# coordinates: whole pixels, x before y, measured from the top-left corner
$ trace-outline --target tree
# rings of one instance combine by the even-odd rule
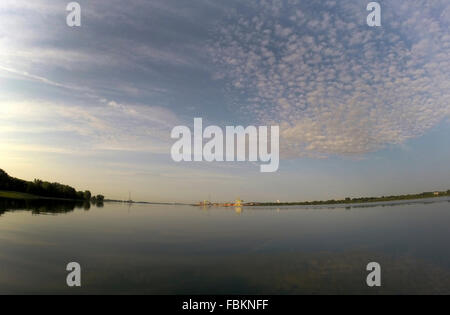
[[[1,168],[0,171],[0,182],[3,182],[9,179],[9,175],[4,171]]]
[[[90,200],[91,198],[91,192],[87,190],[87,191],[84,192],[84,199],[86,200]]]
[[[54,182],[53,183],[36,179],[32,182],[23,180],[9,176],[4,170],[0,169],[0,190],[14,191],[26,193],[53,198],[84,200],[89,201],[91,200],[91,192],[89,191],[81,192],[83,191],[76,191],[73,187]]]
[[[84,199],[84,193],[82,191],[78,191],[76,194],[76,199],[80,199],[80,200]]]

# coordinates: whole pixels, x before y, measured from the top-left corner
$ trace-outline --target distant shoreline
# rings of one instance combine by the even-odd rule
[[[371,197],[348,198],[337,200],[310,201],[302,202],[249,202],[245,203],[243,202],[238,205],[231,203],[212,203],[208,201],[201,202],[197,204],[192,204],[192,206],[207,207],[232,207],[275,206],[305,206],[328,205],[362,204],[363,203],[388,202],[393,201],[402,201],[443,197],[450,197],[450,190],[446,191],[426,192],[418,194],[399,195],[393,196]]]
[[[188,203],[172,202],[149,202],[145,201],[119,200],[109,199],[105,199],[104,202],[118,203],[131,204],[145,204],[164,205],[192,205]]]
[[[128,201],[105,199],[104,202],[131,204],[142,204],[165,205],[185,205],[205,207],[252,207],[256,206],[260,207],[269,206],[305,206],[328,205],[362,204],[381,202],[398,201],[404,201],[422,199],[428,199],[442,197],[450,197],[450,190],[445,191],[433,192],[426,192],[419,194],[414,194],[393,196],[371,197],[349,198],[338,200],[315,201],[299,202],[253,202],[243,203],[239,205],[235,205],[228,203],[201,203],[197,204],[173,202],[156,202],[134,201]],[[49,197],[34,195],[20,192],[10,191],[0,191],[0,198],[30,200],[34,199],[49,200],[81,201],[80,200]]]
[[[442,197],[446,197],[450,196],[450,190],[445,191],[435,192],[426,192],[419,194],[414,194],[393,196],[371,197],[349,198],[338,200],[315,201],[307,202],[277,202],[255,203],[258,206],[279,206],[302,205],[306,206],[311,205],[330,205],[349,204],[372,203],[379,202],[400,201],[411,200],[424,199],[428,199]]]

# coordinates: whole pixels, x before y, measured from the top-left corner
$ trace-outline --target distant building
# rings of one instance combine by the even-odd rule
[[[434,192],[434,195],[437,196],[439,195],[439,192]]]
[[[208,207],[212,206],[212,203],[210,201],[206,200],[200,202],[196,205],[203,207]]]

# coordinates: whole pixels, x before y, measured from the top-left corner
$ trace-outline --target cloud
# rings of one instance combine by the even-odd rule
[[[68,85],[57,82],[54,81],[42,76],[32,74],[25,71],[18,70],[13,68],[11,68],[0,65],[0,70],[7,72],[15,76],[19,76],[19,77],[38,82],[48,85],[56,87],[61,88],[72,90],[88,92],[90,91],[90,89],[71,85]]]
[[[230,88],[238,96],[233,109],[261,124],[279,124],[281,128],[281,149],[285,157],[301,157],[305,156],[324,157],[335,155],[359,155],[378,150],[390,144],[400,144],[411,138],[422,135],[450,115],[450,48],[449,19],[450,5],[447,0],[430,2],[423,0],[382,3],[382,28],[371,28],[366,25],[366,1],[327,1],[320,4],[293,0],[283,0],[249,1],[247,10],[231,11],[226,22],[217,24],[217,40],[209,50],[216,63],[220,66],[221,77],[229,82]]]
[[[208,70],[205,60],[204,48],[197,44],[208,33],[201,28],[202,23],[200,16],[214,9],[213,5],[197,0],[185,5],[172,1],[151,2],[139,0],[132,0],[126,5],[120,0],[80,1],[82,9],[82,28],[71,28],[66,25],[66,8],[67,2],[39,0],[32,1],[20,0],[15,1],[5,0],[0,5],[0,72],[6,73],[42,83],[65,88],[78,87],[116,98],[119,93],[132,97],[150,97],[172,88],[174,77],[197,71],[204,72]]]
[[[286,157],[345,155],[359,155],[381,149],[390,144],[404,144],[408,139],[422,135],[449,116],[450,58],[450,36],[449,32],[450,6],[446,0],[430,1],[421,0],[382,2],[382,28],[369,28],[366,24],[366,1],[356,0],[310,2],[293,0],[230,1],[226,2],[197,0],[184,4],[172,0],[151,2],[135,0],[124,6],[122,0],[81,2],[84,22],[81,30],[70,29],[65,24],[65,2],[50,4],[43,0],[29,1],[4,1],[0,6],[0,75],[34,82],[39,88],[23,90],[23,85],[15,80],[7,81],[8,87],[1,90],[4,99],[16,94],[25,99],[36,97],[59,107],[50,115],[60,115],[54,119],[80,135],[106,141],[104,147],[127,149],[136,141],[136,149],[147,143],[144,139],[148,133],[162,139],[176,112],[181,117],[189,108],[203,112],[212,117],[222,110],[217,108],[222,98],[217,93],[217,82],[211,83],[205,77],[212,71],[211,77],[227,83],[227,90],[233,98],[230,112],[253,123],[280,125],[282,155]],[[62,98],[76,99],[78,105],[62,105]],[[216,30],[206,31],[211,20],[217,20]],[[40,89],[40,84],[62,90]],[[199,104],[204,96],[211,98]],[[102,98],[115,101],[98,102]],[[132,104],[159,104],[150,106]]]
[[[43,152],[50,152],[80,154],[102,150],[131,151],[164,154],[169,153],[170,127],[179,123],[177,117],[170,111],[162,107],[144,105],[122,104],[112,101],[104,100],[88,105],[48,103],[32,100],[19,102],[12,101],[0,101],[0,122],[2,126],[0,141],[11,149],[18,148],[23,151],[28,148],[32,151],[38,151],[41,147]]]

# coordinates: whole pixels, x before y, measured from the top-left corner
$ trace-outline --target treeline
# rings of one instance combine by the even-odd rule
[[[52,183],[36,179],[33,181],[27,181],[9,176],[6,172],[0,169],[0,190],[20,192],[50,198],[55,198],[90,201],[99,202],[103,202],[104,198],[102,195],[92,196],[91,191],[78,191],[70,186],[57,183]]]
[[[348,197],[344,199],[336,200],[332,199],[332,200],[300,202],[272,203],[274,202],[264,203],[254,203],[259,206],[292,205],[321,205],[344,204],[359,203],[382,202],[390,201],[407,200],[430,198],[437,197],[450,196],[450,190],[445,191],[435,192],[424,192],[419,194],[397,195],[390,196],[372,197],[368,197],[352,198]]]

